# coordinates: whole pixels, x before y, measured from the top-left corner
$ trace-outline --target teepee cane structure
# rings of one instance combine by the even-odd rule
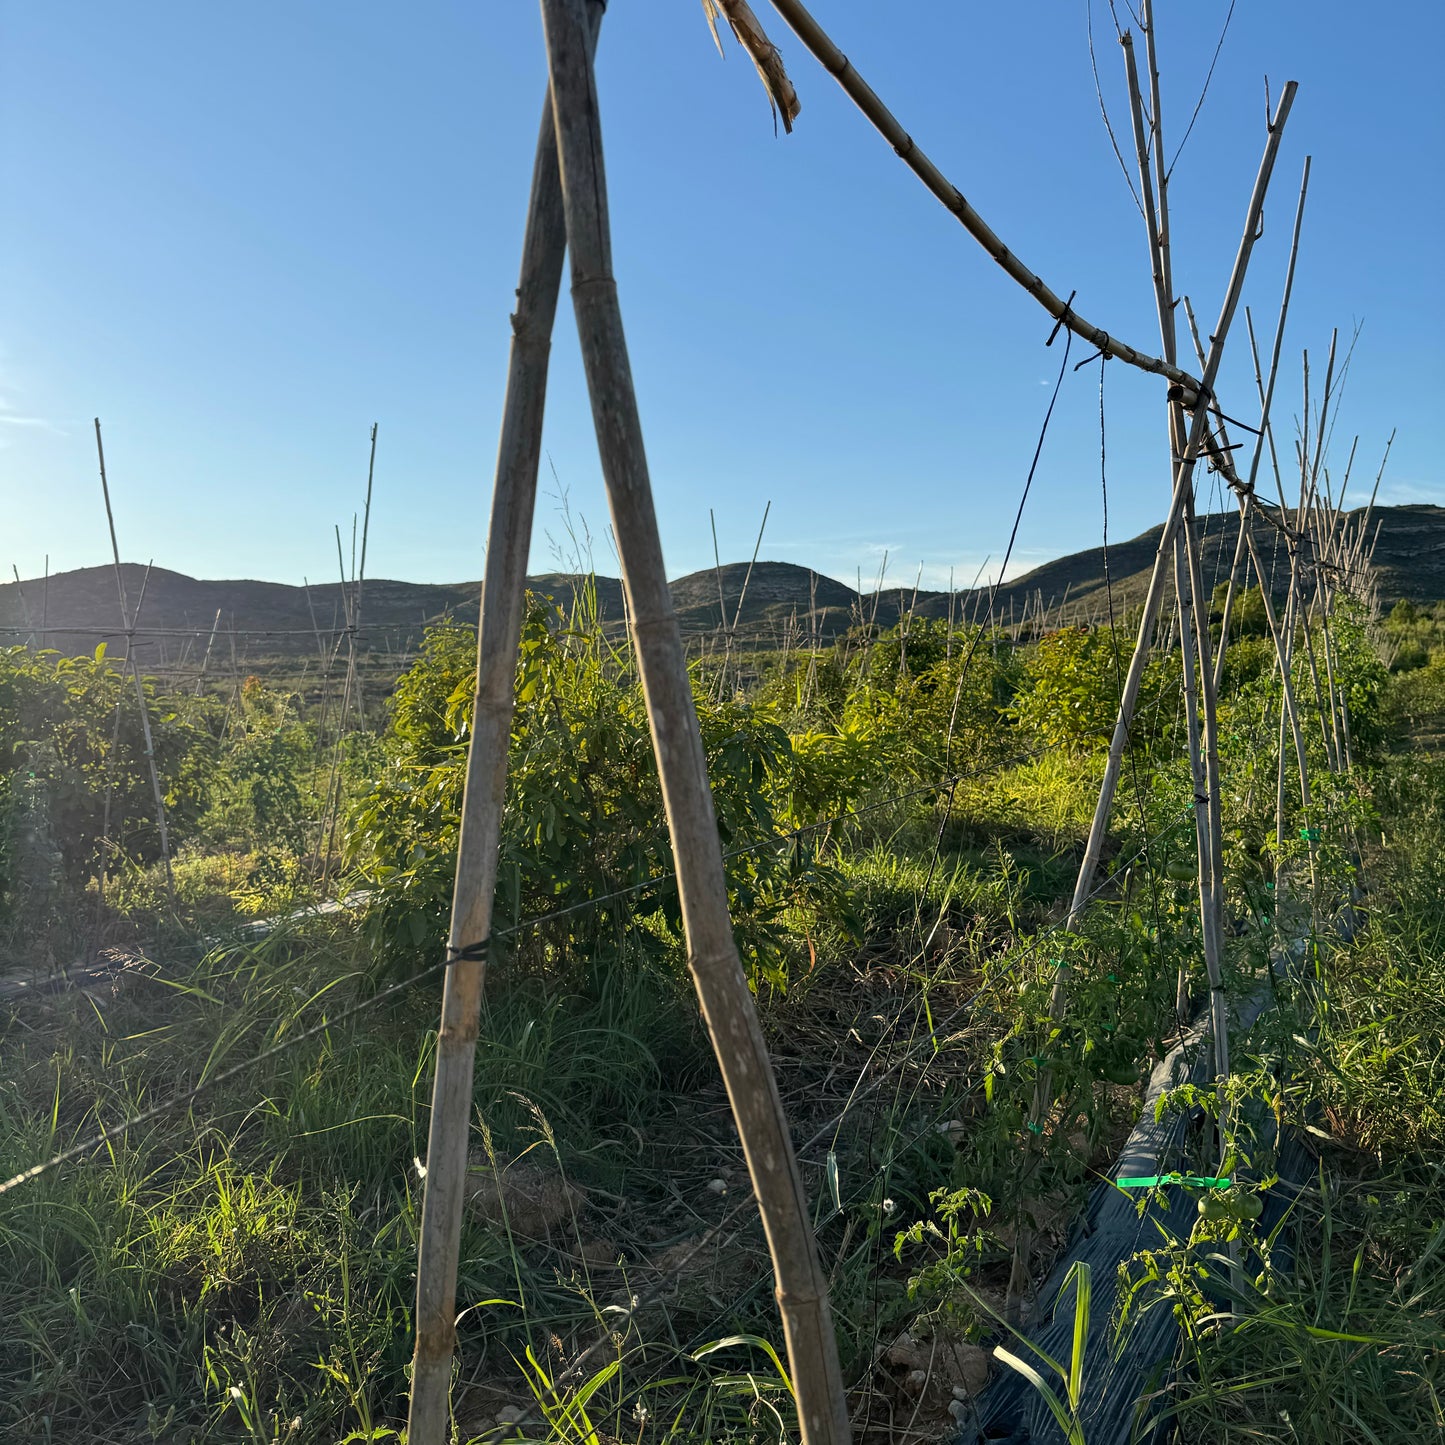
[[[732,1106],[772,1255],[803,1440],[809,1445],[841,1445],[851,1438],[824,1278],[816,1255],[806,1197],[760,1026],[732,933],[721,850],[686,661],[668,588],[611,262],[609,224],[592,56],[601,8],[591,0],[543,0],[550,84],[535,168],[493,507],[479,641],[479,668],[434,1094],[418,1271],[417,1331],[409,1436],[414,1445],[440,1445],[449,1435],[449,1391],[455,1332],[455,1282],[467,1161],[473,1059],[493,894],[526,557],[530,539],[550,337],[565,250],[570,250],[573,298],[591,402],[673,849],[690,969]]]

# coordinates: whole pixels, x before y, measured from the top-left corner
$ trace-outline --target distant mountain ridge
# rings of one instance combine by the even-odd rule
[[[346,605],[339,582],[302,587],[252,580],[200,580],[166,569],[124,564],[122,574],[131,608],[143,597],[135,654],[148,666],[200,662],[209,648],[213,667],[226,670],[265,658],[321,659],[346,643]],[[737,641],[744,646],[777,646],[785,637],[829,639],[859,618],[891,626],[908,609],[926,618],[985,616],[990,590],[924,591],[889,586],[868,595],[796,563],[760,562],[698,571],[670,585],[683,633],[694,638],[715,633],[738,617]],[[1068,620],[1103,620],[1111,602],[1116,614],[1141,600],[1162,530],[1158,527],[1109,548],[1106,586],[1103,548],[1092,548],[1053,560],[997,588],[993,613],[1000,622],[1021,620],[1026,607]],[[0,645],[33,640],[69,653],[91,652],[102,641],[116,649],[124,640],[113,567],[101,566],[0,585]],[[362,587],[359,648],[379,670],[416,648],[427,627],[447,618],[475,622],[481,583],[429,584],[369,578]],[[1421,504],[1376,508],[1369,529],[1380,528],[1375,564],[1383,602],[1445,600],[1445,508]],[[1203,573],[1210,584],[1226,576],[1239,534],[1237,513],[1201,517]],[[592,578],[599,615],[609,625],[624,621],[623,588],[616,577]],[[581,578],[551,572],[528,578],[531,589],[570,606]],[[1261,518],[1253,528],[1267,566],[1288,566],[1277,529]]]

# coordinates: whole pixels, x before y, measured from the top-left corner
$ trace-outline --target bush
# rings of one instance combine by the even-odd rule
[[[575,911],[504,945],[510,953],[549,967],[593,970],[635,948],[666,952],[682,933],[676,890],[667,879],[673,865],[643,698],[625,663],[594,626],[573,627],[558,609],[530,597],[520,647],[495,914],[498,929],[575,907]],[[349,817],[347,856],[379,895],[372,923],[392,961],[436,953],[444,936],[450,908],[473,694],[473,632],[447,627],[429,632],[420,659],[397,687],[386,762]],[[755,980],[786,983],[785,914],[839,898],[840,876],[824,862],[819,840],[795,837],[785,846],[768,843],[789,827],[846,806],[867,775],[850,753],[857,739],[808,737],[799,750],[769,710],[739,700],[717,702],[700,695],[695,698],[705,747],[739,944]]]
[[[1117,715],[1121,686],[1133,654],[1133,645],[1114,629],[1073,627],[1057,631],[1042,638],[1027,656],[1025,663],[1026,684],[1016,697],[1012,711],[1020,726],[1046,746],[1078,752],[1107,751]],[[1151,656],[1143,675],[1132,732],[1135,743],[1149,749],[1167,744],[1171,736],[1180,688],[1178,659],[1167,654]]]

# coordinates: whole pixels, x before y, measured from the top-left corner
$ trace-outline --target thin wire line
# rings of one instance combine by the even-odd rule
[[[1140,215],[1144,216],[1143,206],[1135,189],[1133,179],[1125,162],[1114,132],[1103,97],[1101,83],[1097,67],[1092,20],[1092,0],[1086,0],[1086,25],[1089,54],[1095,90],[1104,127],[1134,203]]]
[[[1231,1],[1200,95],[1185,131],[1165,173],[1165,182],[1167,183],[1200,113],[1235,10],[1236,0]]]
[[[989,591],[988,604],[983,623],[977,624],[961,668],[951,707],[945,743],[944,768],[949,769],[959,708],[971,663],[986,629],[994,623],[996,602],[1011,557],[1054,410],[1067,370],[1073,332],[1064,326],[1065,344],[1059,371],[1045,414],[1031,463],[1025,481],[1003,559],[997,576]],[[951,787],[945,803],[920,898],[926,897],[939,862],[943,838],[951,817],[956,787]],[[1063,323],[1061,317],[1044,345],[1050,346]]]
[[[490,941],[461,947],[448,959],[439,960],[313,1026],[276,1043],[249,1058],[205,1078],[189,1090],[135,1114],[117,1125],[105,1127],[86,1139],[0,1183],[0,1196],[82,1155],[124,1136],[133,1128],[173,1112],[222,1083],[267,1060],[272,1059],[383,1002],[463,958],[478,958]],[[946,786],[1002,769],[1039,753],[1037,749],[937,784],[926,786],[749,844],[727,850],[722,856],[729,858],[785,844],[808,833],[872,813]],[[491,940],[509,937],[676,880],[674,869],[655,877],[601,896],[530,918],[492,932]]]
[[[917,1057],[924,1047],[937,1041],[943,1032],[1017,971],[1020,964],[1066,926],[1060,921],[1037,935],[1005,967],[953,1010],[945,1019],[900,1057],[865,1089],[854,1088],[844,1108],[795,1149],[798,1160],[833,1133],[857,1104],[879,1090],[893,1074]],[[679,1258],[648,1291],[633,1297],[628,1313],[630,1319],[661,1299],[678,1275],[704,1250],[716,1242],[723,1231],[758,1209],[757,1199],[751,1195],[734,1206],[717,1224],[704,1231],[694,1246]],[[611,1334],[605,1334],[581,1352],[557,1377],[557,1386],[575,1379],[604,1346],[612,1345]],[[1115,866],[1115,875],[1155,843],[1182,827],[1191,817],[1191,809],[1185,808],[1179,818],[1144,843],[1136,852]],[[737,1296],[724,1313],[729,1313],[767,1280],[765,1275]],[[1113,874],[1096,885],[1083,901],[1090,901],[1114,882]],[[870,1182],[896,1161],[897,1153],[866,1177]],[[535,1405],[515,1423],[519,1426],[534,1418],[541,1405]],[[724,1241],[724,1248],[736,1242],[740,1227]]]

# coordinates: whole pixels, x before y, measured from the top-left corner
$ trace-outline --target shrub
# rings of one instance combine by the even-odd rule
[[[520,648],[495,912],[499,930],[543,914],[578,908],[509,946],[538,964],[591,970],[631,949],[666,950],[682,931],[676,891],[667,879],[672,862],[643,698],[625,663],[595,628],[570,626],[560,610],[529,597]],[[393,960],[437,949],[449,914],[472,708],[474,636],[469,628],[431,631],[421,657],[397,688],[387,759],[349,818],[347,855],[379,895],[372,922]],[[696,697],[739,942],[754,977],[782,985],[788,971],[782,923],[789,910],[839,896],[840,876],[824,863],[818,840],[794,837],[785,847],[769,842],[789,827],[845,805],[868,774],[849,754],[856,739],[809,737],[799,750],[767,708]]]

